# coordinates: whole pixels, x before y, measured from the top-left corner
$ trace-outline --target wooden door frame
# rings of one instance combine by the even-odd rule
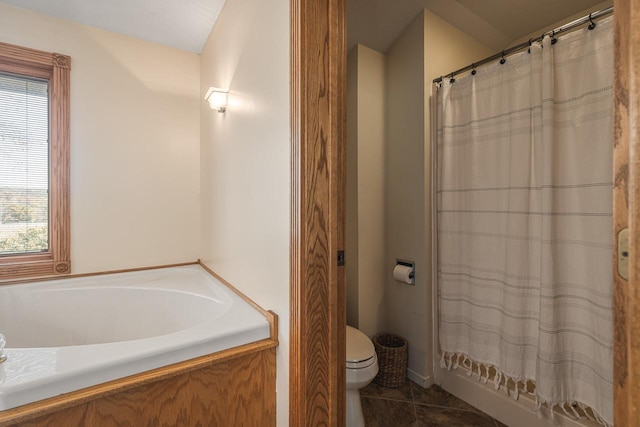
[[[291,115],[291,169],[290,330],[289,422],[291,426],[345,426],[346,366],[345,362],[346,304],[345,268],[338,263],[338,252],[344,249],[345,146],[346,108],[346,36],[345,32],[346,0],[290,0],[291,46],[291,79],[290,83]]]
[[[346,312],[345,271],[337,263],[337,253],[344,248],[344,210],[346,91],[346,0],[290,0],[291,30],[291,172],[290,375],[290,426],[345,426],[345,336]],[[634,0],[615,0],[615,64],[614,233],[625,227],[631,228],[629,281],[623,280],[616,272],[614,280],[615,340],[614,363],[615,424],[619,426],[640,426],[640,263],[638,257],[640,245],[640,72],[636,64],[640,64],[640,5]]]
[[[638,65],[640,61],[640,6],[636,0],[614,0],[615,31],[614,40],[615,45],[614,84],[615,89],[614,166],[614,233],[616,243],[614,247],[614,266],[617,267],[617,236],[619,231],[627,227],[630,231],[629,252],[629,276],[627,281],[623,279],[614,268],[614,311],[615,315],[614,346],[614,422],[616,426],[640,426],[640,264],[639,259],[640,239],[640,73]]]

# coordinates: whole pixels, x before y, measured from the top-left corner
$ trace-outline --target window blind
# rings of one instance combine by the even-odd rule
[[[48,224],[49,210],[49,124],[48,81],[10,74],[0,73],[0,256],[44,252],[49,250],[49,228]]]

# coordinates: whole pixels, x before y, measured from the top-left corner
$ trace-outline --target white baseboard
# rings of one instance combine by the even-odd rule
[[[530,395],[520,394],[518,401],[506,395],[503,389],[495,390],[493,382],[484,383],[477,380],[477,376],[469,377],[465,371],[459,369],[448,371],[444,369],[436,368],[435,383],[450,393],[509,426],[526,427],[601,427],[597,423],[587,420],[575,420],[568,417],[562,412],[555,411],[554,420],[551,419],[549,408],[542,407],[542,419],[538,418],[534,408],[535,401]]]
[[[416,372],[410,369],[407,369],[407,378],[416,383],[424,388],[427,388],[434,384],[433,376],[429,376],[425,377],[416,373]]]

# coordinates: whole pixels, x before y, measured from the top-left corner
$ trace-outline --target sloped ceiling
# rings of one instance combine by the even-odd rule
[[[358,42],[381,52],[386,52],[392,43],[421,10],[426,8],[496,51],[503,49],[515,40],[565,18],[570,15],[602,3],[603,0],[346,0],[348,12],[348,50]],[[227,0],[0,0],[0,2],[68,20],[97,27],[178,48],[189,52],[200,53],[224,5]]]
[[[347,30],[349,51],[357,42],[383,53],[388,50],[392,43],[421,10],[426,8],[487,46],[497,51],[507,47],[515,40],[558,22],[576,13],[602,4],[604,0],[415,0],[347,0],[348,18]]]
[[[72,21],[166,45],[190,52],[200,53],[211,31],[226,0],[0,0],[3,3]]]

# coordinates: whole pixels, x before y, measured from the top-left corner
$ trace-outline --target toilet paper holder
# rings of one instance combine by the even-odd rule
[[[415,262],[398,258],[396,258],[396,266],[403,266],[411,268],[411,272],[409,274],[409,278],[411,279],[411,283],[407,283],[414,286],[415,284]]]

